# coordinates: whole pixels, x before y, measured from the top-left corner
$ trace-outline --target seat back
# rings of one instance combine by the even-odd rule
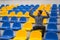
[[[25,17],[21,17],[20,20],[20,22],[26,22],[26,18]]]
[[[21,23],[19,22],[14,22],[13,27],[21,27]]]
[[[11,21],[16,21],[14,22],[18,21],[17,16],[16,18],[15,16],[11,18]]]
[[[6,16],[5,16],[1,19],[4,21],[9,21],[9,18]]]
[[[56,33],[52,32],[47,32],[45,38],[45,40],[58,40],[58,37]]]
[[[10,29],[6,29],[3,34],[3,36],[12,36],[10,37],[14,36],[13,33],[14,32]]]
[[[3,22],[2,27],[6,27],[10,28],[10,22]]]
[[[42,35],[40,31],[41,30],[36,30],[31,32],[29,40],[42,40]]]

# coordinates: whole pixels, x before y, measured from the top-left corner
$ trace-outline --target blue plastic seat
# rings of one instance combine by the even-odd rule
[[[0,28],[1,30],[10,29],[10,22],[3,22],[2,26]]]
[[[51,12],[50,16],[52,16],[57,17],[57,13],[55,13]]]
[[[57,9],[57,4],[53,4],[52,7],[52,9]]]
[[[58,40],[58,37],[56,33],[52,32],[47,32],[45,36],[45,40]]]
[[[30,10],[30,6],[29,5],[25,5],[25,10],[28,11]]]
[[[1,39],[7,40],[13,38],[14,37],[13,32],[14,31],[10,29],[6,29],[3,33],[3,34],[0,38]]]
[[[30,8],[34,7],[33,3],[31,6],[30,4]]]
[[[47,31],[56,32],[58,32],[57,28],[57,24],[51,23],[49,25],[48,23],[47,30]]]
[[[24,15],[26,12],[26,10],[24,9],[20,10],[23,12]]]
[[[51,21],[51,23],[55,22],[53,23],[57,23],[57,18],[50,18],[49,20],[49,24]]]
[[[21,9],[16,9],[15,11],[16,15],[20,10]]]
[[[10,22],[17,22],[18,20],[18,18],[14,16],[13,18],[12,16]]]
[[[10,14],[10,12],[14,11],[12,10],[8,10],[8,14]]]
[[[20,9],[24,9],[24,5],[20,5],[19,8]]]
[[[6,16],[2,17],[2,20],[0,21],[5,22],[9,22],[9,18]]]
[[[13,30],[20,30],[21,28],[21,23],[19,22],[14,22],[13,26],[12,27]]]
[[[40,5],[35,5],[37,6],[34,6],[33,10],[36,11],[36,10],[39,6]]]
[[[1,6],[1,8],[5,6],[3,3]]]
[[[19,21],[22,23],[25,23],[26,21],[26,17],[21,17]]]

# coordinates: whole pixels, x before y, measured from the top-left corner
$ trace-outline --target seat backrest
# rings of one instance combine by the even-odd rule
[[[13,21],[17,21],[18,20],[17,17],[15,17],[15,16],[10,19]]]
[[[7,21],[10,19],[6,16],[5,15],[2,19],[2,20]]]
[[[57,4],[53,4],[52,7],[54,9],[58,8],[57,7]]]
[[[52,23],[48,24],[47,28],[50,29],[57,29],[57,25],[55,24],[50,24]]]
[[[26,37],[27,36],[27,32],[23,30],[20,30],[16,32],[16,37]]]
[[[42,32],[41,34],[40,30],[34,30],[36,31],[32,31],[30,35],[30,40],[34,40],[34,39],[38,40],[42,40]]]
[[[45,40],[58,40],[58,37],[56,33],[52,32],[47,32],[45,36]]]
[[[3,34],[5,36],[15,36],[13,34],[13,30],[9,29],[6,29]]]
[[[26,18],[25,17],[21,17],[20,20],[21,21],[25,21],[26,23]]]
[[[57,18],[51,18],[50,17],[49,22],[57,22]],[[54,19],[54,20],[53,21],[53,19]]]
[[[3,22],[2,27],[6,27],[10,28],[10,22]]]
[[[19,22],[14,22],[13,27],[21,27],[21,23]]]

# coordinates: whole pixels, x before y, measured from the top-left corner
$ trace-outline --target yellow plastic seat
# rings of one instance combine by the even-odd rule
[[[6,7],[2,7],[1,10],[3,11],[7,11]]]
[[[35,19],[33,17],[29,17],[28,22],[33,23],[35,23]]]
[[[43,25],[45,25],[49,22],[46,20],[49,20],[45,18],[43,21]]]
[[[44,3],[43,5],[42,3],[37,10],[43,10],[45,7]]]
[[[0,14],[2,16],[8,16],[8,12],[6,11],[1,11]]]
[[[46,12],[44,10],[42,13],[42,16],[47,16]]]
[[[14,7],[14,5],[10,5],[5,8],[8,10],[12,10]]]
[[[42,40],[42,32],[41,34],[40,30],[34,30],[36,31],[32,31],[30,34],[30,36],[29,40]]]
[[[12,39],[14,40],[26,40],[27,38],[27,32],[23,30],[20,30],[16,32],[16,34],[15,38]]]
[[[29,12],[27,12],[23,15],[28,18],[30,17]]]
[[[50,12],[51,6],[50,4],[47,4],[45,8],[46,11],[49,12]]]
[[[33,27],[32,23],[28,22],[24,23],[24,24],[22,28],[22,30],[30,31]]]
[[[10,12],[9,16],[11,17],[16,16],[15,12],[13,11],[14,12]]]
[[[39,15],[38,14],[38,10],[37,10],[32,14],[35,16]]]
[[[18,12],[17,15],[17,17],[22,17],[23,15],[23,13],[22,12]]]

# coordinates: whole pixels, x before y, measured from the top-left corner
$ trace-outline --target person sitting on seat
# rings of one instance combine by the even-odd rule
[[[29,15],[35,19],[35,25],[32,30],[42,30],[42,37],[44,37],[45,29],[45,25],[44,27],[43,22],[44,18],[49,18],[49,13],[47,12],[46,11],[47,10],[44,10],[46,13],[48,15],[46,16],[42,16],[42,14],[43,10],[42,10],[38,10],[38,15],[36,16],[32,15],[32,13],[31,13],[33,8],[31,8],[29,12]]]

